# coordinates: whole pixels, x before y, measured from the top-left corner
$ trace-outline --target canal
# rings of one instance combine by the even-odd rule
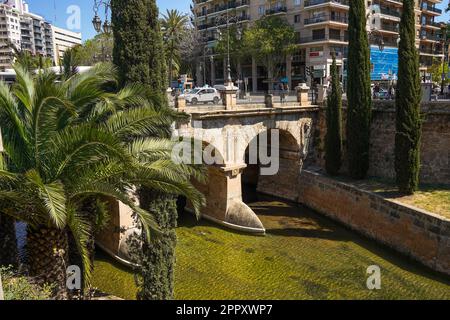
[[[177,299],[450,299],[450,278],[436,274],[428,269],[341,226],[306,208],[272,198],[259,197],[252,199],[251,206],[261,219],[267,230],[267,236],[254,236],[232,232],[202,220],[198,223],[190,214],[182,214],[177,231],[178,237],[175,293]],[[134,299],[136,290],[131,270],[121,266],[99,251],[97,256],[93,284],[102,291],[127,299]],[[367,268],[372,265],[378,265],[381,269],[382,289],[373,291],[367,289]]]

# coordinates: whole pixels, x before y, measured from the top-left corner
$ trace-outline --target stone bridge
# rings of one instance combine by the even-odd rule
[[[298,103],[292,104],[275,103],[269,108],[264,104],[248,104],[227,110],[224,106],[189,108],[183,110],[191,116],[189,122],[175,125],[175,135],[191,139],[195,138],[204,154],[208,154],[215,160],[208,163],[208,182],[204,185],[196,185],[206,196],[207,204],[201,211],[202,217],[229,228],[246,232],[264,234],[265,228],[255,213],[244,202],[243,185],[250,185],[258,192],[294,201],[299,199],[299,180],[304,161],[307,157],[319,111],[319,107],[303,106]],[[132,219],[132,209],[119,202],[110,202],[111,222],[96,238],[96,242],[102,249],[122,263],[130,265],[127,238],[137,230]],[[259,174],[270,168],[265,158],[270,158],[278,164],[272,174]],[[261,154],[267,156],[262,159]]]
[[[188,124],[177,124],[176,129],[178,136],[192,138],[198,141],[202,141],[205,155],[215,159],[214,163],[208,161],[208,184],[197,186],[205,195],[207,199],[207,206],[201,210],[202,217],[236,230],[255,233],[265,233],[265,229],[258,217],[244,202],[243,195],[243,184],[253,185],[258,192],[290,200],[297,201],[299,180],[300,173],[308,153],[313,131],[314,119],[317,115],[319,109],[315,107],[295,105],[277,105],[269,109],[263,105],[250,105],[230,110],[191,108],[184,110],[192,116]],[[261,159],[261,154],[271,158],[279,164],[274,166],[275,172],[261,174],[264,170],[268,171],[270,165]]]

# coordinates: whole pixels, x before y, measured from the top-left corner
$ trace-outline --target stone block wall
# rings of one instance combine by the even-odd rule
[[[349,184],[337,181],[315,172],[303,170],[300,179],[299,202],[323,214],[348,226],[356,231],[365,235],[394,249],[424,264],[437,271],[450,275],[450,220],[424,211],[388,200],[370,192],[359,189]]]
[[[446,184],[450,184],[450,103],[446,102],[431,102],[422,105],[423,128],[421,158],[422,162],[421,175],[421,183]],[[394,165],[395,157],[395,105],[393,101],[374,101],[374,106],[372,124],[370,158],[370,166],[369,175],[384,178],[395,179],[395,173]],[[324,145],[326,130],[325,108],[321,108],[316,128],[318,130],[315,135],[313,159],[309,159],[308,163],[324,167]],[[344,101],[344,108],[343,117],[345,122],[346,107]],[[344,164],[344,172],[347,171]],[[344,126],[344,136],[345,134],[345,125]]]

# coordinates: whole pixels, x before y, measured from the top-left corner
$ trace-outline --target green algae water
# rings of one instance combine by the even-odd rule
[[[270,199],[251,204],[252,209],[257,213],[267,230],[267,236],[255,236],[237,233],[203,221],[198,222],[187,213],[180,220],[180,225],[177,231],[178,237],[175,293],[177,299],[371,299],[450,299],[450,278],[434,273],[428,269],[398,254],[356,234],[306,208],[275,200]],[[93,284],[102,291],[127,299],[134,299],[136,291],[132,272],[100,252],[96,261]],[[373,291],[367,289],[367,268],[372,265],[378,265],[381,269],[382,289]]]

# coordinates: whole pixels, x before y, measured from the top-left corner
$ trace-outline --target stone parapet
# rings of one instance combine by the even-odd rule
[[[353,185],[335,180],[316,172],[302,170],[300,182],[299,202],[323,214],[348,226],[354,230],[390,247],[437,271],[450,275],[450,219],[443,217],[381,197],[371,192],[360,189]]]
[[[421,170],[420,175],[421,183],[442,184],[450,184],[450,102],[428,102],[422,104],[423,129],[422,134],[421,159]],[[396,128],[395,101],[374,101],[373,110],[370,151],[370,164],[369,175],[382,178],[395,179],[395,136]],[[326,131],[326,112],[325,107],[321,107],[319,114],[318,121],[315,125],[316,130],[313,151],[314,157],[309,159],[309,162],[324,168],[325,158],[325,150],[324,146]],[[343,109],[344,129],[346,118],[346,107],[347,101],[343,101],[344,111]],[[347,166],[346,157],[344,153],[344,163],[343,172],[345,172]],[[345,137],[345,128],[343,131]]]

